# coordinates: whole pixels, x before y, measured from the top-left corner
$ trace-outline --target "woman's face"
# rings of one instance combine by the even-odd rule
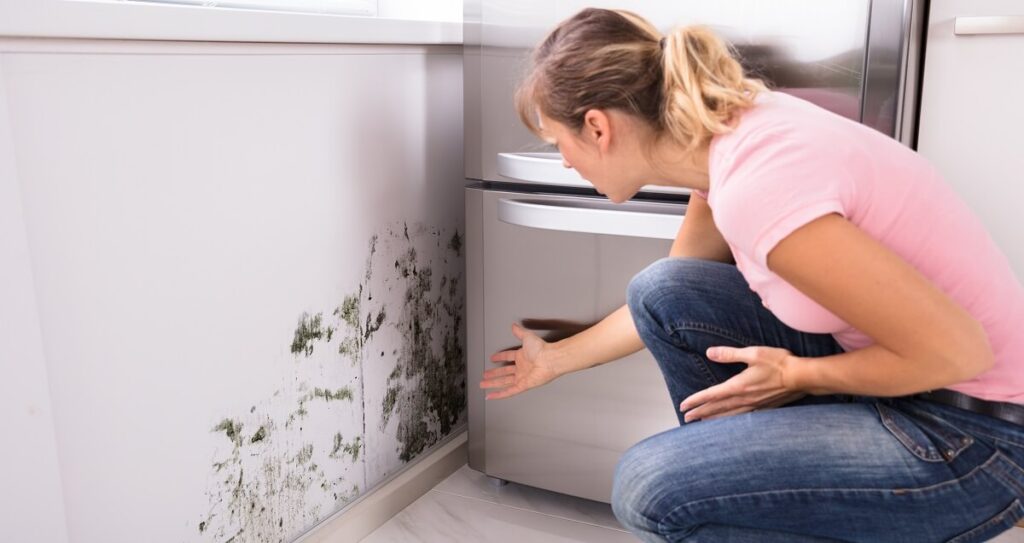
[[[581,131],[576,131],[541,114],[539,115],[540,125],[545,141],[556,146],[563,158],[563,165],[567,168],[573,168],[585,179],[591,183],[599,193],[606,195],[612,201],[618,203],[624,202],[635,195],[643,184],[636,178],[636,158],[629,145],[621,145],[629,135],[619,131],[617,145],[610,145],[611,120],[608,115],[603,113],[594,119],[589,114]]]

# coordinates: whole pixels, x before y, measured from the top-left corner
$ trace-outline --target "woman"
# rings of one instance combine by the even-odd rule
[[[1024,510],[1024,290],[979,221],[922,158],[882,134],[748,79],[723,42],[705,29],[681,28],[664,37],[649,23],[630,12],[588,9],[559,25],[535,51],[533,68],[516,98],[524,123],[560,150],[566,163],[614,202],[625,202],[647,183],[693,189],[686,217],[669,255],[638,274],[629,285],[626,305],[589,329],[555,344],[513,325],[522,347],[491,356],[505,365],[486,371],[480,384],[492,399],[512,396],[571,372],[607,362],[647,347],[658,360],[681,426],[646,439],[623,454],[616,471],[612,499],[615,514],[628,529],[646,541],[981,541],[1013,526]]]

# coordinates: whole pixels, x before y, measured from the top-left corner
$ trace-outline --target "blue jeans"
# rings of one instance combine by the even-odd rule
[[[1024,514],[1024,427],[961,409],[911,398],[877,398],[846,396],[809,396],[779,408],[685,424],[677,405],[692,393],[725,380],[742,370],[745,365],[708,362],[702,353],[712,345],[746,346],[762,345],[786,348],[798,356],[817,357],[843,352],[830,335],[801,333],[785,325],[766,309],[733,265],[692,259],[670,258],[654,263],[635,277],[628,288],[628,304],[642,339],[659,363],[681,426],[642,440],[623,455],[616,469],[612,498],[614,512],[622,524],[644,541],[732,541],[739,542],[860,541],[879,542],[984,541],[1012,527]]]

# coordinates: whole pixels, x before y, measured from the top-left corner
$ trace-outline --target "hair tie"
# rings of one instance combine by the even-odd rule
[[[662,37],[659,42],[659,47],[663,50],[665,49],[666,41],[667,38],[666,37]]]

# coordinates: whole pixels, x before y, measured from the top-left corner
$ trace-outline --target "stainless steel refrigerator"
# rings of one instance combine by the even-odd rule
[[[674,25],[696,23],[710,26],[734,44],[746,67],[781,91],[792,93],[892,136],[907,145],[914,146],[919,48],[924,0],[694,0],[585,3],[577,0],[467,0],[464,25],[467,296],[468,310],[469,466],[496,478],[606,502],[610,500],[613,472],[619,456],[634,443],[678,424],[672,404],[655,361],[647,351],[565,377],[508,399],[486,401],[478,384],[493,352],[517,345],[509,326],[518,321],[555,340],[598,320],[624,303],[626,284],[635,273],[669,252],[671,241],[685,216],[687,192],[649,186],[630,202],[616,206],[601,196],[522,126],[511,103],[514,90],[526,67],[529,51],[560,21],[586,6],[629,9],[643,15],[665,31]]]

